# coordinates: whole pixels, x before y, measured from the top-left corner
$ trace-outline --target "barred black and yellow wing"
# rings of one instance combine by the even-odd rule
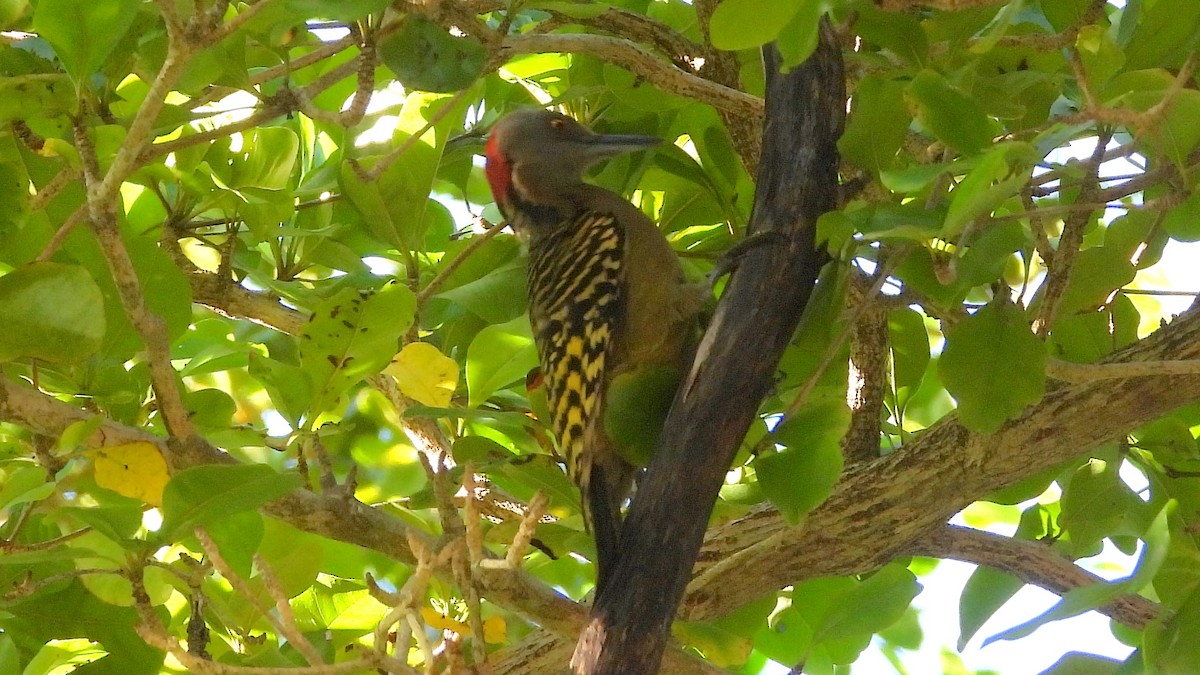
[[[595,533],[602,560],[608,547],[615,547],[616,519],[615,505],[602,478],[594,481],[594,448],[586,447],[600,421],[607,363],[611,359],[613,343],[622,314],[622,292],[625,233],[612,214],[585,211],[531,244],[529,259],[530,316],[552,418],[551,423],[571,479],[580,487],[585,523]]]

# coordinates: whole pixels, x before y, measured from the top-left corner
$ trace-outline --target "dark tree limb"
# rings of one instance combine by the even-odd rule
[[[779,55],[772,45],[764,48],[767,88],[763,151],[749,233],[776,232],[783,235],[779,244],[756,247],[746,254],[724,294],[689,375],[676,398],[656,454],[622,528],[621,551],[612,582],[598,598],[571,662],[576,673],[656,673],[677,607],[688,582],[714,502],[733,457],[770,386],[779,357],[790,340],[825,258],[813,243],[816,218],[836,206],[838,157],[836,147],[846,113],[841,51],[833,32],[826,22],[816,52],[805,64],[781,75]]]

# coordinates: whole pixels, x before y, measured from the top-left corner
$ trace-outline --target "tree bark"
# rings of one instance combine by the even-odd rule
[[[713,531],[697,564],[695,578],[680,608],[682,619],[697,620],[721,616],[765,594],[812,577],[861,573],[872,570],[907,552],[906,548],[974,501],[1022,479],[1080,457],[1096,446],[1123,437],[1127,432],[1200,398],[1200,375],[1134,377],[1052,386],[1044,398],[989,436],[968,432],[952,414],[926,430],[901,450],[875,461],[849,467],[828,499],[796,527],[788,527],[775,509],[765,504]],[[1169,325],[1105,359],[1104,363],[1200,360],[1200,310],[1194,308]]]
[[[838,158],[836,145],[845,117],[845,95],[840,48],[831,27],[824,21],[819,45],[810,59],[787,74],[779,73],[781,60],[773,45],[763,49],[767,88],[763,146],[749,236],[773,234],[779,239],[752,249],[742,259],[729,284],[666,423],[660,445],[622,526],[620,555],[610,583],[596,601],[572,660],[575,673],[657,673],[678,603],[689,580],[714,502],[733,458],[772,383],[777,362],[792,337],[825,256],[815,248],[814,234],[817,217],[836,207]]]

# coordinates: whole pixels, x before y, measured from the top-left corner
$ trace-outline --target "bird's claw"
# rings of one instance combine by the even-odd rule
[[[747,236],[724,253],[717,261],[713,268],[706,277],[711,288],[718,280],[734,271],[744,256],[750,251],[762,245],[783,243],[787,239],[783,233],[773,230],[760,232]]]

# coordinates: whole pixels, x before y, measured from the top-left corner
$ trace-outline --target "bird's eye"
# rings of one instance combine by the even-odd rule
[[[565,128],[565,120],[558,118],[552,118],[549,122],[549,124],[552,129],[559,130]]]

